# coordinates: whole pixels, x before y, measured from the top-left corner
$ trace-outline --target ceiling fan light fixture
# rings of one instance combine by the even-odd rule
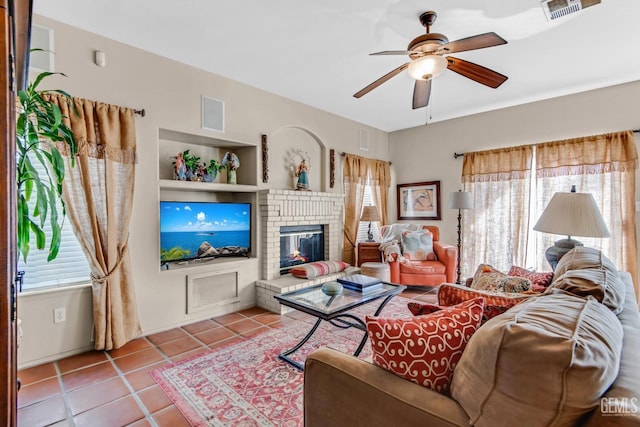
[[[408,72],[410,76],[416,80],[428,80],[439,76],[447,67],[448,63],[445,57],[438,55],[426,55],[416,59],[411,62],[408,67]]]

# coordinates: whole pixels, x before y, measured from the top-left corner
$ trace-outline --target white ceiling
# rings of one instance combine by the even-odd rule
[[[636,80],[640,80],[640,27],[637,20],[640,15],[640,0],[606,0],[579,13],[550,22],[545,19],[539,0],[313,0],[180,0],[34,0],[34,12],[139,48],[206,70],[386,131],[391,131],[495,109]],[[411,109],[413,81],[405,71],[358,100],[354,93],[407,60],[405,56],[368,56],[371,52],[406,49],[410,40],[425,32],[417,17],[426,10],[435,10],[439,17],[430,31],[445,34],[451,41],[492,30],[507,40],[508,44],[454,55],[507,75],[509,79],[498,89],[491,89],[448,70],[434,80],[429,108]]]

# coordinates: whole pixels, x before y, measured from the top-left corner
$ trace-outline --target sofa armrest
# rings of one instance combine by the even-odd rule
[[[324,348],[314,352],[306,359],[304,381],[304,411],[305,427],[343,427],[364,426],[368,427],[407,426],[465,426],[469,424],[469,419],[457,402],[448,397],[397,376],[374,365],[349,355],[328,348]]]
[[[446,277],[446,282],[451,283],[456,282],[457,277],[457,257],[458,255],[456,246],[440,242],[441,241],[434,241],[433,243],[434,251],[438,260],[445,265]]]

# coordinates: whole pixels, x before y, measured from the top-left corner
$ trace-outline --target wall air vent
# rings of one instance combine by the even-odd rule
[[[543,0],[541,5],[546,17],[550,21],[572,14],[576,13],[583,9],[600,3],[602,0]]]

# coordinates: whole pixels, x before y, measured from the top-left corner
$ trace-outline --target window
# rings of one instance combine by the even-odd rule
[[[629,271],[635,279],[637,268],[637,252],[635,240],[635,212],[633,204],[637,156],[636,143],[632,133],[628,131],[527,146],[513,147],[465,154],[463,169],[464,190],[474,192],[474,209],[464,211],[463,268],[466,275],[473,274],[474,268],[481,263],[488,263],[502,271],[507,271],[512,264],[547,271],[551,269],[544,257],[544,251],[562,236],[532,231],[533,226],[555,192],[568,192],[573,183],[579,192],[592,193],[611,234],[609,240],[576,236],[584,245],[600,249],[622,270]]]
[[[83,251],[72,229],[69,218],[65,218],[62,229],[61,243],[58,255],[53,261],[47,263],[48,248],[41,250],[36,249],[34,242],[28,256],[26,264],[20,255],[18,262],[18,271],[25,271],[21,291],[26,291],[90,282],[90,269]],[[50,223],[46,222],[43,229],[47,237],[51,235]],[[38,161],[32,163],[39,173],[45,173]],[[61,212],[61,206],[58,206],[58,212]],[[31,199],[30,204],[34,203],[34,198]]]

